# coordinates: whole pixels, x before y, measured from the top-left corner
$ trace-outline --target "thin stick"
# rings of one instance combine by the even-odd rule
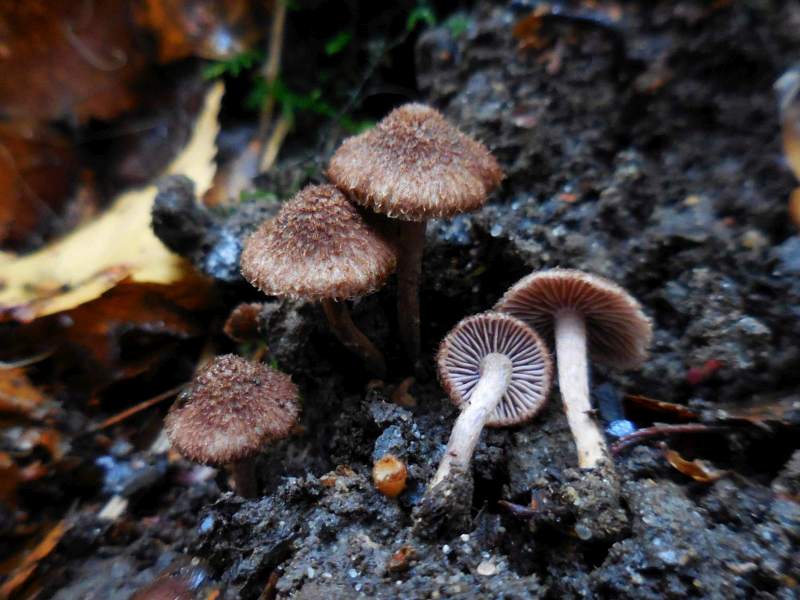
[[[259,167],[259,173],[263,173],[269,170],[275,162],[283,142],[291,129],[292,120],[283,114],[275,124],[269,139],[263,148],[261,160]]]
[[[422,262],[425,240],[426,222],[413,222],[409,221],[400,223],[399,230],[399,246],[397,272],[398,287],[397,294],[397,308],[399,332],[403,346],[409,359],[414,364],[420,356],[420,309],[419,292]]]
[[[386,375],[386,364],[383,355],[377,348],[358,328],[352,320],[350,313],[345,302],[339,302],[324,298],[321,302],[324,313],[332,330],[337,337],[349,350],[358,355],[364,360],[367,369],[378,378]]]
[[[455,422],[447,446],[436,473],[427,488],[432,491],[437,485],[448,477],[453,469],[466,470],[469,464],[487,419],[504,395],[511,380],[513,366],[511,360],[503,354],[490,353],[482,361],[481,367],[482,374],[467,404],[462,410]]]
[[[121,422],[133,415],[143,411],[153,406],[178,394],[187,383],[184,383],[159,394],[119,413],[90,428],[86,433],[92,433],[106,428]]]
[[[600,428],[592,416],[592,410],[589,398],[588,373],[588,362],[585,321],[581,315],[573,311],[565,311],[555,316],[557,362],[559,385],[567,419],[576,444],[579,466],[583,468],[595,468],[609,456],[607,444]]]
[[[273,87],[279,76],[286,18],[288,0],[276,0],[272,20],[267,59],[264,64],[263,73],[264,78],[269,88]],[[257,139],[262,141],[262,146],[259,164],[263,164],[267,146],[264,142],[267,138],[271,126],[275,103],[275,97],[273,93],[269,93],[266,98],[260,114]]]
[[[723,431],[729,428],[722,426],[706,425],[701,423],[690,423],[686,424],[663,424],[641,429],[620,438],[611,446],[611,451],[613,455],[617,455],[629,447],[653,437],[666,436],[688,433],[702,433]]]

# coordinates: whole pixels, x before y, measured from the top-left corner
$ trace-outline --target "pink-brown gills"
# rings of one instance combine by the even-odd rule
[[[635,368],[645,360],[652,335],[652,324],[643,312],[640,305],[626,290],[602,277],[575,270],[558,268],[534,273],[522,279],[510,289],[495,306],[495,310],[515,316],[544,334],[551,341],[554,336],[554,318],[559,312],[573,311],[581,315],[585,321],[589,354],[597,362],[621,369]]]

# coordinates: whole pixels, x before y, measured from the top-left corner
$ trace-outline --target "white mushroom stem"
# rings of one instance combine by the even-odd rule
[[[324,313],[332,330],[339,340],[351,351],[359,356],[364,360],[366,368],[374,375],[382,378],[386,372],[386,365],[384,357],[378,349],[358,328],[352,320],[350,313],[345,302],[339,302],[329,299],[323,299],[321,302]]]
[[[573,310],[564,310],[555,315],[555,335],[559,386],[567,419],[577,448],[578,460],[580,468],[594,468],[609,457],[608,449],[605,438],[597,422],[593,417],[589,394],[587,342],[585,321],[582,315]]]
[[[512,376],[512,362],[507,356],[497,353],[492,353],[485,356],[481,363],[481,376],[467,404],[462,410],[455,422],[444,454],[441,460],[437,471],[428,488],[430,491],[447,478],[453,469],[467,470],[482,430],[487,420],[506,392]]]
[[[426,221],[417,222],[408,221],[400,223],[398,234],[398,250],[397,279],[398,283],[397,298],[398,324],[401,340],[408,357],[413,363],[419,358],[420,350],[420,311],[419,292],[423,254],[425,241]]]

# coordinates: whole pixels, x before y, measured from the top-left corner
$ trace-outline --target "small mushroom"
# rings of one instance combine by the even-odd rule
[[[531,274],[513,285],[494,308],[517,317],[555,341],[559,385],[568,422],[576,444],[580,468],[594,468],[609,460],[608,448],[601,429],[593,417],[589,394],[588,353],[595,361],[621,369],[635,368],[645,360],[652,335],[651,323],[643,313],[638,302],[619,286],[603,278],[580,271],[567,269],[552,269]]]
[[[484,426],[499,427],[515,425],[529,420],[540,410],[547,398],[552,382],[552,362],[547,347],[537,334],[523,322],[511,316],[499,313],[488,312],[468,317],[457,324],[443,340],[438,351],[437,363],[440,382],[452,402],[462,409],[453,427],[446,450],[428,489],[432,490],[455,470],[465,471],[468,466]]]
[[[224,323],[223,330],[227,337],[236,342],[242,343],[252,341],[258,338],[259,334],[259,318],[261,313],[264,309],[264,304],[252,302],[254,303],[241,303],[233,309]]]
[[[420,346],[419,285],[427,219],[448,217],[480,208],[503,177],[502,170],[493,156],[481,143],[459,131],[436,110],[426,105],[412,103],[397,108],[370,130],[345,140],[329,162],[327,176],[355,202],[376,212],[400,220],[398,266],[398,316],[401,338],[407,353],[413,362],[418,359]]]
[[[313,185],[305,188],[283,206],[275,217],[265,222],[248,238],[241,257],[241,272],[249,282],[266,294],[320,302],[332,330],[344,345],[363,359],[368,369],[377,376],[384,376],[386,368],[384,356],[352,321],[345,300],[369,294],[380,288],[395,269],[397,257],[393,246],[368,224],[359,212],[334,185]]]
[[[217,356],[196,374],[190,388],[171,408],[165,420],[166,433],[173,447],[182,455],[192,461],[213,466],[231,466],[236,493],[244,497],[254,497],[257,493],[253,460],[266,443],[288,436],[299,415],[298,390],[289,376],[260,363],[255,363],[234,355]]]

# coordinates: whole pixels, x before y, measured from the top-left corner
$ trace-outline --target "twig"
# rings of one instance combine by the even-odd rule
[[[86,433],[92,433],[106,428],[119,423],[133,415],[143,411],[150,407],[170,398],[178,394],[186,384],[184,383],[155,396],[123,411],[113,416],[90,428]]]
[[[264,64],[263,75],[269,90],[272,90],[280,71],[287,7],[288,0],[277,0],[273,14],[267,59]],[[265,172],[274,161],[274,156],[268,164],[268,149],[272,150],[276,156],[280,145],[273,147],[266,141],[272,124],[272,120],[275,104],[275,93],[268,93],[263,105],[259,118],[259,123],[257,137],[261,142],[259,161],[259,172]],[[269,141],[276,139],[276,132],[281,123],[280,119],[273,129],[273,133]],[[279,139],[282,141],[285,134]]]
[[[263,173],[269,170],[273,166],[283,142],[291,129],[292,121],[290,117],[283,115],[278,120],[273,128],[272,133],[266,145],[262,146],[262,155],[259,167],[259,172]]]
[[[26,358],[8,362],[4,361],[0,361],[0,370],[8,370],[26,367],[42,361],[50,357],[54,352],[54,350],[49,350]]]
[[[503,508],[513,516],[523,519],[532,518],[540,512],[528,506],[524,506],[504,500],[499,500],[497,503],[499,507]]]
[[[689,433],[705,433],[723,431],[729,427],[721,426],[706,425],[701,423],[689,423],[687,424],[663,424],[641,429],[620,438],[611,446],[611,451],[612,455],[617,455],[629,447],[647,439],[655,437]]]

